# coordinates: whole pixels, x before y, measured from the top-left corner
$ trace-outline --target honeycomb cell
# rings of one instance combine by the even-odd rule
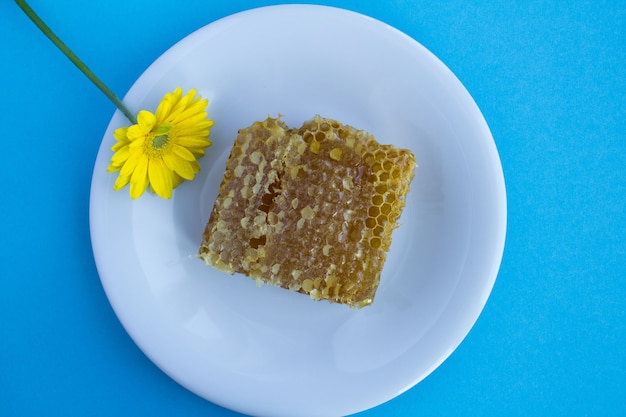
[[[319,141],[315,140],[316,141],[312,141],[310,145],[310,151],[315,154],[317,154],[319,151],[321,146]]]
[[[308,278],[303,280],[301,286],[304,291],[309,292],[314,288],[313,281],[312,279]]]
[[[342,150],[339,148],[333,148],[330,152],[329,154],[330,158],[336,161],[340,161],[342,156]]]
[[[368,165],[370,166],[374,163],[375,159],[374,155],[373,154],[369,152],[365,152],[362,157],[364,162]]]
[[[388,215],[382,214],[380,214],[376,219],[378,225],[384,227],[388,220]]]

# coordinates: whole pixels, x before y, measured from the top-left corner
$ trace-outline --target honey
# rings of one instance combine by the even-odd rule
[[[371,134],[316,115],[297,129],[289,129],[280,119],[270,118],[239,131],[228,159],[219,192],[204,232],[199,255],[206,263],[229,273],[242,273],[261,282],[307,294],[315,300],[327,300],[359,308],[373,303],[394,229],[398,227],[398,219],[405,205],[405,199],[416,167],[415,158],[410,151],[378,143]]]

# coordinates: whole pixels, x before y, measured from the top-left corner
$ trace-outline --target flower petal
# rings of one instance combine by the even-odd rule
[[[150,112],[145,110],[141,110],[138,114],[137,118],[139,127],[145,135],[146,134],[150,133],[154,127],[156,123],[156,116]]]
[[[137,166],[141,158],[148,158],[142,153],[144,152],[140,149],[136,150],[133,150],[130,154],[128,158],[120,170],[120,175],[124,176],[128,176],[130,177]]]
[[[145,138],[147,133],[137,124],[129,127],[128,126],[127,132],[126,134],[128,139],[131,144],[134,142],[139,141],[143,141]]]
[[[193,148],[205,148],[211,145],[211,141],[203,137],[198,136],[194,136],[178,135],[176,142],[177,144],[188,149]]]
[[[176,125],[176,131],[178,135],[201,136],[209,137],[210,133],[210,128],[214,125],[214,121],[205,119],[200,121],[199,121],[193,125],[185,125],[187,124],[180,125]]]
[[[194,147],[189,146],[185,148],[188,150],[193,154],[196,159],[200,159],[199,158],[205,155],[205,149],[210,146],[211,146],[212,143],[210,141],[206,141],[202,146]]]
[[[191,117],[202,114],[203,114],[205,119],[207,115],[206,109],[208,105],[208,100],[204,99],[191,104],[180,113],[176,115],[178,116],[172,121],[175,123],[181,123],[185,121]]]
[[[157,108],[155,115],[157,124],[162,124],[170,114],[173,106],[173,103],[171,97],[172,93],[166,94],[161,102]]]
[[[182,92],[182,88],[178,87],[176,89],[170,93],[170,101],[171,99],[173,105],[176,105],[181,99],[183,95]]]
[[[206,120],[208,116],[206,112],[196,113],[189,113],[185,112],[172,122],[177,125],[180,129],[193,128],[197,128],[200,123]]]
[[[177,104],[183,107],[183,109],[185,109],[194,101],[196,94],[196,89],[191,88],[182,98],[181,98],[179,103]],[[182,94],[182,89],[181,92]]]
[[[171,121],[179,114],[183,111],[185,107],[185,103],[181,103],[182,97],[182,89],[177,88],[170,94],[165,96],[164,99],[170,102],[168,114],[164,115],[164,121]]]
[[[163,154],[163,160],[168,168],[172,171],[179,175],[183,178],[187,180],[193,180],[195,173],[190,163],[174,154]]]
[[[136,199],[140,197],[145,191],[148,185],[148,179],[147,168],[149,163],[149,159],[145,156],[142,156],[139,160],[134,170],[130,179],[130,194],[131,198]]]
[[[148,175],[150,183],[156,194],[160,197],[168,199],[171,197],[173,188],[171,172],[161,158],[153,158],[148,165]]]
[[[173,189],[177,188],[177,186],[184,182],[184,179],[179,175],[174,172],[172,174],[172,179]]]
[[[128,127],[123,127],[116,129],[113,134],[114,137],[117,141],[121,143],[125,143],[129,142],[129,141],[127,137],[127,133]]]
[[[119,151],[120,149],[124,147],[128,147],[128,144],[130,143],[126,143],[120,142],[119,141],[115,143],[111,148],[112,151],[115,152]]]
[[[187,161],[192,161],[196,159],[192,152],[190,151],[186,148],[175,143],[172,143],[170,146],[171,151],[176,155],[181,158]]]
[[[129,183],[130,177],[129,175],[124,176],[120,173],[117,178],[115,182],[113,187],[115,191],[118,191],[123,188]]]
[[[121,167],[129,157],[130,155],[130,148],[127,144],[114,151],[116,152],[112,155],[111,160],[112,165],[120,166]]]

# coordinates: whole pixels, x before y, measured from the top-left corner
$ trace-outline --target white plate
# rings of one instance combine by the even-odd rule
[[[480,314],[494,284],[503,251],[506,223],[506,199],[501,165],[490,131],[475,103],[459,81],[435,56],[409,37],[376,20],[345,10],[310,5],[285,5],[246,11],[209,24],[179,42],[151,65],[124,98],[131,109],[155,109],[163,94],[180,85],[185,90],[193,87],[210,100],[209,113],[215,122],[211,137],[215,144],[201,161],[202,171],[195,181],[182,184],[168,202],[148,194],[132,202],[127,191],[113,192],[114,174],[107,173],[114,128],[129,124],[119,112],[114,115],[102,141],[94,170],[90,208],[93,249],[104,289],[115,311],[130,336],[155,364],[185,387],[208,400],[243,413],[268,416],[345,415],[376,406],[412,387],[439,366],[462,341]],[[215,272],[195,256],[223,172],[225,160],[238,129],[280,112],[287,124],[295,126],[318,113],[373,133],[382,142],[413,149],[419,164],[399,230],[397,228],[374,305],[359,310],[312,300],[305,296],[269,286],[257,287],[252,279]]]

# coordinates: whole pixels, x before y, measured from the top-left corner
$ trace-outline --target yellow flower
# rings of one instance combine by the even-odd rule
[[[120,173],[114,185],[116,192],[130,183],[130,197],[135,199],[141,196],[148,186],[160,197],[168,199],[172,196],[172,192],[183,180],[192,180],[201,167],[196,159],[204,155],[204,150],[213,143],[208,139],[213,122],[207,119],[207,111],[208,101],[196,95],[196,91],[192,89],[184,97],[181,89],[177,88],[172,92],[165,95],[154,114],[148,111],[143,110],[138,113],[137,124],[117,129],[113,134],[117,141],[111,149],[115,151],[107,171]]]

